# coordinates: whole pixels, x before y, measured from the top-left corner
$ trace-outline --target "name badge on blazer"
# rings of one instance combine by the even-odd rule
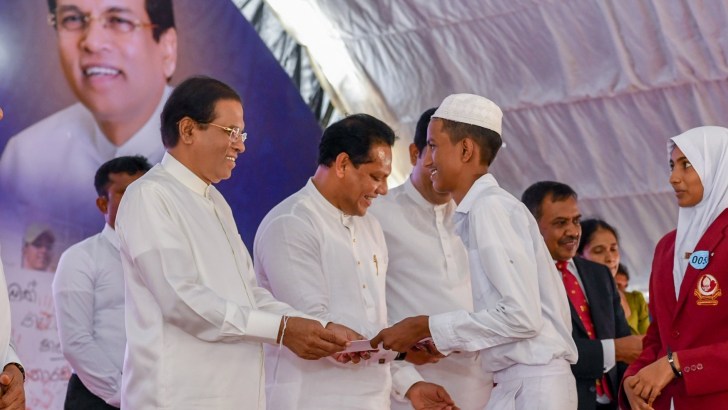
[[[691,254],[689,258],[689,264],[695,269],[700,270],[704,269],[707,265],[709,261],[709,251],[702,250],[704,251],[696,251]]]
[[[713,275],[707,274],[702,274],[699,279],[694,294],[697,298],[696,304],[700,306],[716,306],[719,301],[717,300],[722,294],[718,281]]]

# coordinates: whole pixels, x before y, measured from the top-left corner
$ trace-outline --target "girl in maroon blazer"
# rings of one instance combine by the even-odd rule
[[[721,288],[728,285],[728,166],[728,129],[719,127],[699,127],[672,138],[668,143],[671,172],[670,179],[679,207],[678,228],[664,236],[656,247],[650,282],[650,310],[653,320],[644,339],[644,349],[641,355],[626,371],[619,402],[623,408],[666,410],[673,408],[677,410],[716,409],[728,408],[728,293],[724,295]]]

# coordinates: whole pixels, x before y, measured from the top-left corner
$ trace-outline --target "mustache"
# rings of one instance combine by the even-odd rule
[[[573,235],[571,236],[567,236],[560,239],[559,239],[558,243],[561,245],[563,245],[569,242],[574,242],[574,241],[578,242],[579,238],[579,236],[577,235]]]

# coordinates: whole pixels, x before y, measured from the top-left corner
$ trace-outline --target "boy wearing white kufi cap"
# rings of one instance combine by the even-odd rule
[[[577,350],[572,338],[570,310],[561,279],[554,266],[535,219],[521,202],[500,187],[488,170],[502,144],[501,134],[502,112],[496,104],[486,98],[470,94],[453,94],[446,98],[433,115],[428,128],[428,143],[432,181],[436,190],[451,193],[458,206],[454,218],[456,229],[468,250],[471,272],[475,312],[457,311],[431,316],[419,316],[406,319],[383,331],[372,341],[373,345],[383,342],[384,346],[400,351],[406,351],[422,338],[431,337],[439,351],[444,354],[460,351],[481,351],[484,369],[495,374],[496,385],[486,410],[503,408],[530,409],[538,405],[540,409],[567,410],[577,408],[576,388],[570,365],[577,362]]]

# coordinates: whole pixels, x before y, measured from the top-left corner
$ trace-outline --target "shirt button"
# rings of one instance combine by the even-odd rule
[[[360,265],[362,263],[359,261],[357,261],[357,265]]]
[[[671,335],[672,335],[673,338],[678,338],[680,334],[678,330],[674,330]]]
[[[366,284],[365,284],[361,286],[364,288],[362,289],[366,289]]]
[[[703,368],[703,367],[702,363],[698,363],[697,366],[697,370],[702,370]]]

